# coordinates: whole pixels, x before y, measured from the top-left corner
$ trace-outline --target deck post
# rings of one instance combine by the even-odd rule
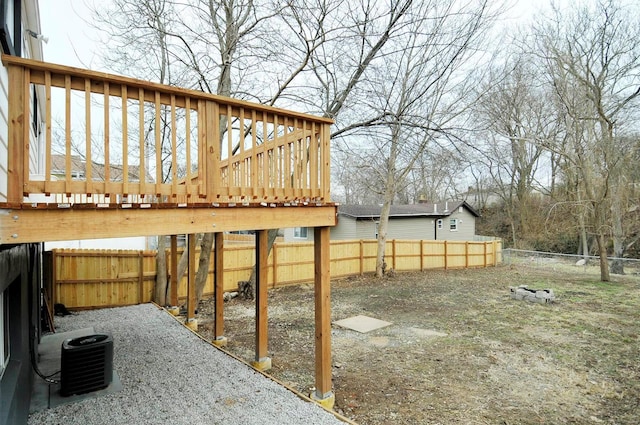
[[[263,371],[271,369],[271,360],[268,356],[268,325],[267,306],[268,286],[267,288],[268,270],[268,230],[258,230],[256,233],[256,277],[255,288],[256,296],[255,300],[256,310],[256,314],[255,318],[256,322],[255,349],[255,360],[251,363],[255,368]]]
[[[177,275],[178,266],[177,249],[177,235],[171,235],[170,240],[170,261],[171,265],[170,276],[170,306],[178,306],[178,285],[179,279]]]
[[[215,232],[214,264],[214,300],[215,304],[214,329],[214,335],[213,344],[217,346],[227,346],[227,339],[224,335],[224,258],[223,260],[224,252],[223,242],[224,240],[224,233],[220,232]]]
[[[26,163],[28,166],[29,138],[25,139],[24,135],[27,124],[28,117],[25,118],[24,101],[24,71],[20,66],[8,65],[8,72],[9,78],[8,101],[8,154],[7,199],[9,203],[22,203],[25,189],[25,175],[29,171],[24,169]]]
[[[314,227],[314,259],[315,271],[314,275],[315,299],[315,373],[316,389],[311,395],[312,399],[324,406],[331,409],[335,402],[335,396],[332,390],[331,345],[331,314],[330,261],[330,227]]]
[[[195,277],[196,273],[195,251],[196,245],[195,240],[197,239],[195,234],[187,234],[188,245],[188,273],[187,296],[187,315],[186,326],[193,330],[197,330],[197,320],[195,319],[196,287]]]

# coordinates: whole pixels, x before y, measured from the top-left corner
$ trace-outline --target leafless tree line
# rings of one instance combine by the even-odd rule
[[[336,120],[332,129],[333,193],[342,203],[382,203],[378,268],[380,275],[390,204],[415,202],[420,195],[432,200],[464,196],[470,186],[481,194],[492,193],[500,198],[511,229],[510,243],[517,246],[527,235],[538,211],[530,207],[538,193],[553,200],[548,214],[559,205],[570,205],[583,246],[593,237],[601,258],[601,279],[609,280],[607,249],[612,242],[614,256],[621,256],[639,237],[633,207],[637,202],[638,133],[633,113],[640,90],[640,27],[633,11],[616,0],[589,3],[567,10],[550,9],[528,25],[499,38],[494,28],[506,6],[490,1],[338,0],[113,0],[95,9],[95,24],[105,37],[105,64],[115,71],[146,79],[322,115]],[[202,252],[197,279],[200,294],[206,278],[213,235],[199,237]],[[155,298],[164,305],[167,289],[166,278],[160,278]]]

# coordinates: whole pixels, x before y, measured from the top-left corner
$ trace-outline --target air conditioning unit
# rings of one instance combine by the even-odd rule
[[[87,393],[105,388],[111,383],[113,370],[113,338],[107,334],[94,334],[63,341],[61,359],[61,385],[60,394],[65,397],[70,395]]]

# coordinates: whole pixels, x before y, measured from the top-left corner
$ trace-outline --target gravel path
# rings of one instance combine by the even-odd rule
[[[313,403],[304,400],[280,385],[201,340],[165,312],[151,304],[81,312],[76,315],[55,319],[59,332],[89,327],[93,327],[97,333],[110,332],[114,341],[114,365],[124,388],[117,393],[57,407],[33,414],[29,419],[29,425],[63,424],[67,425],[130,424],[260,424],[345,424],[341,420]]]

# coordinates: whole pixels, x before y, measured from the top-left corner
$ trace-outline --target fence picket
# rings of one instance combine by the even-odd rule
[[[69,308],[82,309],[101,308],[137,304],[151,301],[156,274],[156,251],[95,250],[55,249],[51,252],[53,257],[52,278],[55,303],[62,303]],[[396,271],[485,267],[498,264],[502,246],[501,241],[477,242],[455,241],[396,240],[387,242],[387,263],[397,267]],[[268,287],[272,288],[314,281],[314,243],[279,243],[275,245],[268,258]],[[375,272],[377,240],[337,240],[331,242],[331,277],[336,278]],[[237,291],[237,282],[249,279],[255,260],[255,243],[237,243],[224,245],[224,291]],[[214,293],[214,262],[210,262],[209,274],[203,294],[206,298]],[[178,282],[178,298],[184,300],[187,296],[186,273]],[[167,252],[168,270],[174,270],[170,263],[173,257]],[[196,251],[196,264],[199,258],[199,251]],[[179,248],[177,259],[182,252]]]

